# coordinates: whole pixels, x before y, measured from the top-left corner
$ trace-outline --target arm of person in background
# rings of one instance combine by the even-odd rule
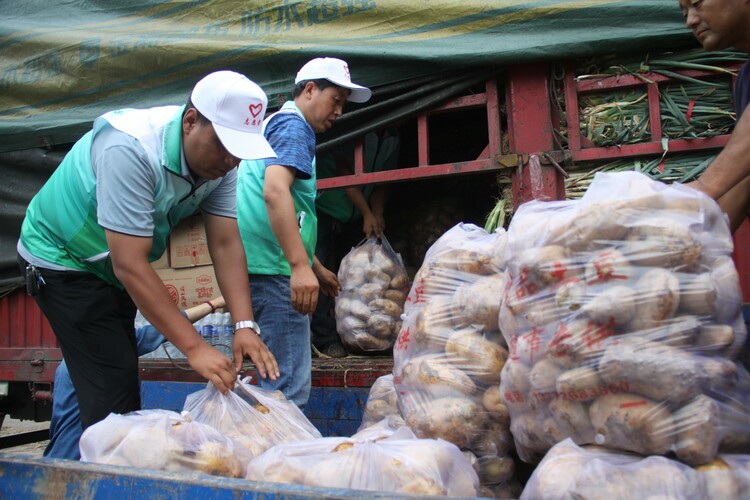
[[[222,309],[226,307],[226,302],[223,296],[221,295],[196,306],[184,310],[184,312],[188,320],[193,323],[214,312],[218,309]]]
[[[722,209],[729,215],[732,230],[736,229],[747,215],[750,204],[750,191],[748,190],[750,174],[750,112],[744,112],[737,124],[728,143],[700,177],[696,180],[686,185],[705,193],[717,201]]]
[[[323,266],[316,256],[313,256],[312,270],[318,280],[320,287],[320,291],[326,295],[332,297],[336,297],[341,289],[341,286],[335,273]]]
[[[344,188],[344,189],[347,196],[351,201],[353,205],[359,209],[363,217],[363,232],[366,238],[375,237],[380,237],[382,233],[382,228],[379,220],[373,212],[363,194],[360,186],[355,186]]]
[[[383,219],[379,220],[375,213],[371,210],[370,206],[362,191],[362,186],[351,186],[343,188],[346,195],[355,207],[359,210],[363,217],[363,232],[366,238],[374,237],[380,237],[384,228],[380,225]],[[341,156],[336,156],[336,167],[337,175],[341,176],[353,174],[354,170],[349,158]]]
[[[137,345],[137,350],[139,356],[152,352],[158,348],[166,339],[153,325],[148,323],[135,329]],[[224,308],[226,304],[223,296],[218,296],[198,305],[185,309],[182,313],[192,324],[199,320],[218,309]]]
[[[189,364],[195,371],[215,385],[223,395],[233,388],[237,377],[237,372],[231,360],[203,341],[193,326],[180,312],[173,302],[161,280],[149,263],[148,256],[152,246],[152,238],[127,235],[109,230],[105,230],[114,272],[146,319],[152,324],[186,356]]]
[[[382,184],[377,186],[376,186],[371,195],[369,201],[372,212],[377,221],[379,232],[378,236],[382,235],[386,226],[384,215],[385,208],[388,196],[388,189],[386,185]]]
[[[205,223],[207,242],[219,286],[225,298],[227,307],[234,321],[254,320],[249,286],[245,254],[236,219],[204,213],[203,218]],[[279,376],[277,360],[256,332],[248,328],[235,331],[233,345],[235,369],[238,373],[241,369],[244,357],[249,357],[253,362],[261,377],[275,380]]]
[[[319,286],[318,281],[310,265],[308,256],[300,235],[294,203],[290,190],[295,178],[295,169],[280,165],[268,165],[266,169],[263,194],[271,227],[291,268],[290,286],[292,307],[302,314],[309,314],[316,309]]]

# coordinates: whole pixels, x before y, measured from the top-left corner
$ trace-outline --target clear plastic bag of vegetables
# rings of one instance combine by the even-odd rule
[[[164,471],[200,471],[214,475],[238,478],[244,477],[247,466],[252,456],[244,447],[211,426],[195,421],[188,412],[177,413],[165,410],[142,410],[122,415],[113,414],[86,429],[80,439],[81,461],[135,467]]]
[[[207,383],[206,388],[188,395],[184,405],[184,410],[190,412],[194,419],[218,430],[246,448],[255,457],[276,444],[321,438],[321,434],[296,405],[287,399],[278,391],[269,391],[249,384],[247,380],[238,380],[233,391],[222,395],[211,382]]]
[[[441,440],[417,439],[409,429],[403,427],[385,439],[358,441],[350,438],[326,437],[313,441],[278,445],[252,460],[248,467],[247,479],[296,484],[315,487],[353,489],[385,492],[472,497],[477,495],[478,481],[476,473],[468,461],[456,446]]]
[[[637,172],[598,173],[581,201],[530,202],[520,207],[509,226],[507,280],[499,321],[511,351],[501,377],[501,395],[512,416],[511,428],[519,455],[525,462],[537,462],[554,444],[570,437],[578,444],[599,444],[613,449],[651,455],[675,454],[678,459],[692,466],[712,461],[731,431],[745,437],[750,430],[750,423],[733,417],[739,387],[745,385],[746,371],[735,362],[748,334],[740,312],[741,300],[738,276],[732,260],[732,240],[726,219],[711,198],[681,185],[666,185]]]
[[[335,300],[335,313],[337,329],[343,343],[350,352],[364,354],[387,351],[392,347],[401,325],[401,317],[409,284],[408,275],[400,255],[394,252],[384,235],[380,238],[373,237],[365,240],[355,247],[343,258],[339,268],[338,277],[342,290]]]
[[[369,391],[368,398],[364,409],[362,422],[358,430],[359,431],[372,426],[389,417],[391,421],[405,425],[398,406],[398,400],[393,381],[393,374],[388,374],[382,376],[375,380]]]
[[[728,500],[735,500],[746,499],[750,493],[750,454],[720,454],[710,463],[695,467],[705,488],[705,498]]]
[[[498,327],[498,316],[502,298],[506,235],[503,229],[490,233],[472,224],[458,224],[445,233],[430,247],[416,276],[406,301],[404,323],[394,348],[394,383],[398,396],[399,407],[407,424],[421,438],[444,439],[473,454],[480,464],[480,479],[483,486],[506,483],[514,476],[515,465],[508,453],[514,448],[509,428],[509,413],[499,397],[500,374],[509,353]]]
[[[619,452],[596,446],[578,446],[569,438],[552,447],[530,477],[520,497],[521,500],[541,499],[550,500],[561,500],[585,498],[589,499],[604,498],[612,500],[626,500],[634,498],[668,498],[681,499],[730,498],[726,497],[707,496],[705,484],[696,470],[678,461],[659,456],[646,457],[630,453]]]

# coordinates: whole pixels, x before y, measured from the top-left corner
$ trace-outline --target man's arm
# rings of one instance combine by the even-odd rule
[[[704,192],[717,201],[738,185],[744,179],[750,176],[750,112],[744,112],[736,125],[728,143],[697,181],[691,182],[689,186]],[[744,196],[750,196],[746,189]]]
[[[110,250],[114,272],[146,319],[153,325],[186,356],[191,367],[202,376],[212,382],[223,394],[234,387],[236,376],[236,370],[229,359],[203,341],[193,326],[180,312],[171,299],[163,283],[149,263],[148,257],[152,244],[152,238],[132,236],[105,229],[106,237]]]
[[[317,304],[317,300],[319,285],[309,263],[309,259],[300,235],[298,224],[296,218],[296,212],[290,189],[295,179],[295,169],[279,165],[268,165],[266,169],[263,194],[271,227],[291,268],[290,284],[291,288],[291,302],[293,307],[302,314],[308,314],[314,311]]]
[[[738,184],[732,188],[725,194],[719,198],[718,203],[720,207],[729,217],[731,232],[734,233],[748,216],[750,209],[750,176],[744,179]]]
[[[240,237],[236,219],[203,213],[206,230],[207,242],[219,285],[228,308],[234,321],[249,320],[254,319],[252,308],[244,248]],[[244,356],[250,357],[262,378],[269,376],[274,381],[278,375],[278,366],[274,356],[256,333],[249,329],[242,329],[235,332],[233,347],[236,371],[241,370]]]

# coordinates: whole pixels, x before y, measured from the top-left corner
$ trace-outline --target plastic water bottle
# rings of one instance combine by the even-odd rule
[[[224,313],[220,315],[217,329],[219,338],[218,342],[220,350],[226,355],[230,357],[232,356],[232,350],[234,330],[230,313]]]
[[[213,314],[209,314],[200,320],[196,326],[199,330],[201,336],[209,345],[214,346],[216,341],[216,332],[215,327],[212,323],[212,318]]]

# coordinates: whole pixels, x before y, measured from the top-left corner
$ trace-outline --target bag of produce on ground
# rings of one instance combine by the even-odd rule
[[[401,258],[391,247],[383,235],[380,239],[373,237],[365,240],[347,254],[342,260],[338,273],[338,278],[343,290],[335,299],[335,314],[337,329],[343,343],[350,352],[365,354],[386,351],[391,348],[399,332],[404,303],[409,286],[409,278]]]
[[[687,465],[709,463],[734,434],[744,441],[750,431],[750,422],[726,417],[734,413],[746,372],[735,361],[748,335],[741,314],[739,279],[731,257],[733,245],[727,222],[715,202],[701,193],[681,185],[667,185],[636,172],[598,173],[582,200],[551,202],[532,201],[520,207],[509,226],[507,280],[499,323],[511,349],[501,377],[501,397],[511,413],[511,428],[520,458],[528,463],[538,462],[549,448],[568,437],[578,444],[595,444],[645,455],[673,454]]]
[[[315,487],[352,489],[424,495],[443,495],[467,497],[476,496],[478,491],[478,479],[475,471],[459,449],[450,443],[440,440],[418,439],[406,428],[402,428],[386,439],[356,441],[350,438],[326,437],[317,440],[277,445],[251,461],[248,467],[247,479],[296,484]]]
[[[222,395],[211,382],[207,383],[206,388],[188,395],[184,405],[184,410],[190,412],[194,419],[218,430],[242,445],[255,457],[276,444],[320,438],[321,434],[294,403],[285,399],[279,391],[269,391],[249,384],[247,380],[238,380],[233,391]]]
[[[704,485],[705,491],[703,498],[730,500],[737,500],[746,499],[750,493],[750,454],[720,454],[710,463],[695,467]]]
[[[389,415],[367,427],[361,428],[355,433],[351,437],[352,440],[362,441],[383,439],[391,436],[401,428],[408,428],[403,418],[398,414]]]
[[[405,425],[398,406],[398,400],[395,388],[393,382],[393,374],[388,374],[380,377],[374,382],[370,389],[363,413],[363,419],[358,431],[361,431],[378,423],[387,418],[390,418],[392,424],[403,423],[400,425]]]
[[[543,499],[548,500],[591,499],[626,500],[637,498],[663,498],[684,499],[729,498],[707,496],[704,484],[694,469],[678,461],[659,456],[646,457],[630,453],[618,452],[597,446],[578,446],[569,438],[552,447],[530,477],[520,496],[521,500]]]
[[[188,412],[178,413],[165,410],[142,410],[122,415],[113,414],[86,429],[81,436],[80,447],[82,461],[113,465],[129,466],[162,471],[200,471],[214,475],[237,478],[244,477],[247,466],[252,456],[243,446],[210,426],[193,420]]]
[[[504,484],[514,476],[515,465],[508,453],[514,448],[509,428],[509,413],[499,397],[500,374],[508,353],[498,326],[498,315],[502,298],[506,232],[502,229],[490,234],[473,224],[459,224],[450,229],[431,246],[416,276],[406,301],[404,323],[394,348],[394,382],[401,412],[408,426],[421,438],[444,439],[475,455],[480,465],[480,479],[483,486]]]

